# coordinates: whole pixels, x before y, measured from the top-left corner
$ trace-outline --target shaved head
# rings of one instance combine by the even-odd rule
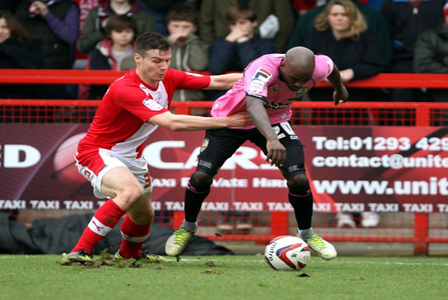
[[[303,47],[295,47],[286,52],[285,58],[286,64],[290,72],[295,74],[299,73],[300,74],[307,73],[312,75],[314,71],[315,65],[314,53],[307,48]]]
[[[285,58],[280,67],[281,74],[283,81],[285,81],[288,86],[292,91],[296,91],[301,88],[303,84],[312,79],[315,67],[315,60],[314,53],[310,49],[303,47],[294,47],[285,53]]]

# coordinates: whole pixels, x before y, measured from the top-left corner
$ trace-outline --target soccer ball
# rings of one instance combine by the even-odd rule
[[[268,265],[275,270],[280,271],[289,271],[300,270],[304,268],[308,263],[311,255],[310,250],[307,244],[301,239],[297,237],[291,236],[279,236],[270,241],[265,250],[265,259]]]

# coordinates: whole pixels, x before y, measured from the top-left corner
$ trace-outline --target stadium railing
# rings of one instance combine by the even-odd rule
[[[336,107],[330,102],[295,102],[292,107],[293,111],[293,124],[298,125],[358,126],[446,126],[448,122],[448,103],[414,103],[404,102],[398,103],[376,102],[372,103],[352,102]],[[334,219],[334,214],[315,213],[314,226],[319,228],[319,232],[331,241],[346,242],[389,242],[412,243],[415,254],[427,254],[431,243],[448,243],[448,221],[447,214],[439,213],[400,213],[381,213],[381,223],[375,228],[337,228]],[[0,123],[89,123],[100,101],[86,100],[0,99]],[[251,213],[253,228],[251,232],[243,231],[235,231],[225,235],[215,234],[216,230],[214,224],[223,217],[215,212],[202,212],[201,217],[206,225],[202,227],[200,234],[215,240],[238,241],[253,241],[259,243],[264,243],[274,237],[287,233],[294,234],[295,222],[293,214],[289,212],[259,212]],[[0,70],[0,84],[109,84],[127,72],[68,70]],[[380,74],[372,78],[347,84],[347,88],[448,88],[448,75],[440,74]],[[207,113],[212,105],[211,101],[173,102],[171,108],[174,113],[203,115]],[[61,211],[28,211],[21,212],[20,217],[24,223],[40,217],[56,217],[79,212]],[[161,214],[156,217],[156,223],[176,227],[183,221],[183,212],[175,212],[167,215]]]

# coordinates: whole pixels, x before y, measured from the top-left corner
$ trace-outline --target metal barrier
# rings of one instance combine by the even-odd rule
[[[293,106],[293,123],[297,125],[358,126],[446,126],[448,118],[448,103],[348,103],[336,107],[330,102],[295,102]],[[402,242],[414,244],[414,254],[427,254],[429,243],[448,243],[448,214],[438,213],[429,214],[415,213],[386,213],[381,215],[381,223],[375,228],[337,228],[334,214],[315,213],[313,226],[318,228],[319,233],[331,241],[370,242]],[[0,123],[90,123],[100,101],[80,100],[53,100],[3,99],[0,103]],[[291,212],[267,212],[251,213],[252,228],[241,230],[234,229],[225,231],[224,235],[216,229],[216,225],[228,217],[216,212],[202,212],[200,216],[202,225],[199,234],[214,240],[240,240],[264,243],[275,236],[295,233],[295,219]],[[83,83],[96,84],[108,84],[125,73],[110,71],[37,70],[0,70],[0,83],[75,84]],[[406,88],[424,87],[429,88],[448,88],[448,75],[420,74],[380,74],[372,78],[347,84],[349,88],[369,87]],[[206,115],[213,102],[172,102],[171,111],[180,114]],[[39,217],[56,217],[79,212],[73,211],[36,211],[29,210],[21,212],[21,221],[28,222]],[[183,212],[157,212],[155,222],[164,225],[176,227],[183,221]],[[238,224],[238,218],[233,216],[231,220],[234,226]]]

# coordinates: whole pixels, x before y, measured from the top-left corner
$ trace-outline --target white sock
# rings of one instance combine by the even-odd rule
[[[303,230],[297,229],[298,235],[302,237],[303,240],[306,240],[310,238],[314,233],[312,227],[311,228]]]
[[[198,227],[198,226],[197,222],[188,222],[185,220],[184,220],[181,226],[182,227],[187,230],[192,232],[196,232],[196,231]]]

